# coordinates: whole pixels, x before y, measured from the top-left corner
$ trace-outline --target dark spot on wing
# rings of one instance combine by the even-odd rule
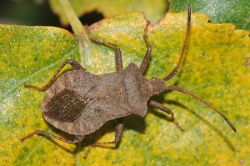
[[[46,111],[44,112],[45,116],[49,116],[51,118],[64,122],[72,122],[80,116],[84,108],[90,103],[91,99],[86,97],[83,97],[74,92],[75,91],[65,89],[54,96],[48,103],[46,107]]]

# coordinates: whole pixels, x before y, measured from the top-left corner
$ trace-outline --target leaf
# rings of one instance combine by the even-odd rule
[[[249,9],[250,5],[250,1],[244,0],[237,0],[239,1],[231,0],[216,0],[212,2],[211,1],[203,0],[175,0],[170,3],[170,11],[173,12],[181,12],[186,10],[187,3],[188,4],[190,4],[195,12],[201,12],[206,14],[210,16],[211,17],[211,21],[215,23],[232,23],[236,25],[238,29],[243,29],[250,30],[250,11]]]
[[[115,71],[114,60],[114,48],[92,43],[85,36],[83,48],[83,58],[79,55],[77,37],[61,29],[46,27],[32,27],[1,25],[0,30],[1,73],[0,98],[1,145],[0,154],[2,165],[91,165],[99,164],[106,165],[236,165],[249,163],[249,141],[250,137],[249,130],[249,101],[250,67],[243,64],[249,59],[250,46],[249,31],[235,30],[235,26],[228,24],[214,24],[208,23],[208,16],[198,13],[192,13],[192,26],[184,61],[178,74],[166,84],[175,84],[196,94],[216,107],[230,119],[239,131],[235,134],[220,116],[200,102],[187,95],[176,92],[170,92],[155,98],[175,113],[176,120],[185,131],[181,132],[173,123],[168,122],[165,114],[160,111],[150,109],[145,119],[137,116],[130,116],[125,118],[125,128],[120,146],[114,149],[99,147],[93,147],[86,161],[83,157],[87,149],[87,145],[95,141],[112,141],[114,137],[115,122],[109,122],[95,133],[87,137],[83,143],[77,147],[58,141],[53,142],[49,139],[39,136],[35,136],[22,143],[17,139],[37,129],[44,130],[57,135],[69,137],[45,123],[41,113],[41,102],[45,93],[23,88],[23,84],[44,85],[64,60],[69,58],[73,58],[81,62],[86,69],[96,74],[107,73]],[[187,15],[186,13],[168,13],[161,22],[150,26],[148,30],[149,39],[152,46],[152,57],[146,75],[148,79],[153,77],[162,78],[172,71],[178,61],[185,36]],[[140,64],[147,48],[142,34],[147,21],[141,13],[129,13],[106,19],[91,26],[91,34],[96,39],[118,44],[122,51],[125,67],[130,63]]]
[[[143,11],[149,20],[154,21],[159,20],[157,19],[163,18],[162,17],[166,11],[165,10],[167,7],[167,3],[163,0],[154,1],[150,0],[120,0],[118,1],[114,0],[110,1],[94,0],[70,0],[71,3],[74,10],[79,17],[83,15],[92,11],[96,10],[104,15],[104,17],[111,17],[118,14],[125,13]],[[62,24],[64,25],[68,24],[68,20],[66,18],[64,14],[64,11],[61,10],[61,7],[59,3],[59,0],[50,0],[50,5],[54,13],[58,14],[60,18]]]
[[[77,58],[77,51],[76,47],[77,43],[75,36],[62,29],[51,27],[34,27],[22,26],[0,25],[0,46],[1,58],[0,97],[0,114],[1,124],[0,126],[2,133],[0,137],[1,147],[0,153],[1,165],[27,165],[36,162],[46,163],[40,155],[45,152],[46,146],[51,147],[50,145],[43,144],[46,139],[28,144],[24,146],[18,139],[34,129],[45,129],[49,127],[43,121],[40,107],[42,98],[44,93],[37,92],[24,88],[24,84],[29,83],[39,84],[38,82],[44,83],[44,81],[51,76],[54,71],[65,59],[72,58]]]

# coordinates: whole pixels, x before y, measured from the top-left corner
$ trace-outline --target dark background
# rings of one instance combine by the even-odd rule
[[[51,10],[48,2],[43,0],[36,0],[37,2],[32,1],[16,0],[1,0],[0,3],[0,24],[11,24],[37,26],[52,26],[61,27],[62,25],[60,24],[59,17],[52,12]],[[97,12],[98,11],[93,11],[90,13],[88,13],[84,15],[80,18],[81,22],[85,25],[89,25],[93,23],[102,19],[103,19],[103,15],[102,14]],[[68,27],[63,27],[65,28],[70,30],[70,29],[69,25]],[[38,2],[42,2],[43,3],[38,3]]]

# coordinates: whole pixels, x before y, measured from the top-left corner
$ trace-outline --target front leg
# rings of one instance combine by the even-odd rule
[[[109,43],[111,42],[102,41],[95,39],[91,36],[90,29],[87,27],[86,26],[87,34],[89,38],[92,42],[104,45],[111,46],[115,47],[115,57],[116,71],[122,71],[123,69],[123,64],[121,51],[118,45],[117,44]]]
[[[149,105],[150,105],[155,108],[165,112],[166,113],[171,115],[171,121],[182,131],[184,131],[178,123],[178,122],[175,121],[174,114],[171,110],[167,108],[163,105],[162,104],[157,102],[153,100],[151,100],[149,101]]]

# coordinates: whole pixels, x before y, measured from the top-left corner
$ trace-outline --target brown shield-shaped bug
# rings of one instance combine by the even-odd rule
[[[183,58],[190,29],[191,13],[191,9],[188,5],[188,18],[186,35],[181,54],[177,65],[172,72],[162,79],[155,78],[148,80],[144,78],[143,74],[149,62],[151,53],[151,46],[148,40],[147,33],[147,29],[148,23],[144,31],[144,38],[148,46],[146,54],[139,68],[133,63],[129,64],[123,71],[122,57],[120,49],[118,45],[93,39],[88,32],[90,39],[94,42],[102,44],[110,45],[115,47],[115,52],[116,72],[107,74],[97,75],[91,73],[85,70],[80,64],[73,60],[66,60],[54,74],[48,83],[44,86],[40,87],[29,85],[25,85],[25,87],[41,91],[48,90],[43,100],[42,107],[43,115],[45,120],[57,128],[69,134],[75,135],[75,139],[71,140],[55,136],[45,131],[37,130],[20,139],[22,141],[36,134],[47,136],[65,142],[73,144],[81,142],[85,136],[94,132],[100,128],[106,122],[110,120],[117,119],[118,123],[116,127],[115,140],[111,142],[96,142],[90,145],[85,155],[86,158],[92,147],[97,145],[116,144],[120,141],[123,129],[123,117],[134,114],[144,117],[148,111],[147,104],[148,104],[171,115],[172,120],[174,121],[174,115],[172,111],[161,104],[149,98],[166,91],[175,90],[189,95],[197,99],[205,104],[221,115],[236,133],[236,130],[232,123],[220,112],[210,104],[199,97],[177,86],[165,85],[165,81],[169,80],[177,73]],[[70,64],[73,68],[73,71],[68,71],[56,80],[57,75],[66,64]]]

